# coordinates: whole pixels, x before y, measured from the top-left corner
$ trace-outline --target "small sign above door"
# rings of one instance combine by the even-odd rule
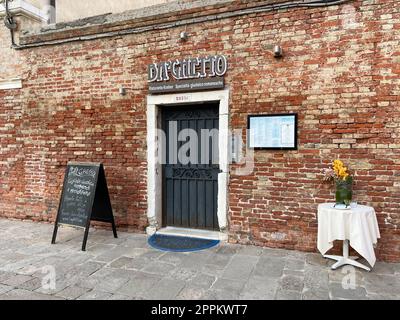
[[[224,76],[227,71],[228,65],[226,57],[222,55],[217,55],[200,58],[191,58],[180,60],[176,60],[151,64],[148,67],[148,72],[149,92],[154,94],[159,93],[185,92],[218,89],[224,88]]]
[[[182,81],[176,81],[165,83],[162,82],[158,83],[149,83],[149,92],[154,94],[159,93],[187,92],[196,91],[207,90],[220,89],[224,88],[224,78],[215,78],[211,79],[198,79]]]

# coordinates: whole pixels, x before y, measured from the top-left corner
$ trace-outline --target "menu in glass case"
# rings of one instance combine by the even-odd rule
[[[248,139],[249,148],[262,149],[297,149],[297,114],[275,114],[271,115],[250,115],[248,118],[248,133],[249,141]]]

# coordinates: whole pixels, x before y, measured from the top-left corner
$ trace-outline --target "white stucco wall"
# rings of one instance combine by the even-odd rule
[[[26,0],[26,2],[28,2],[34,5],[39,8],[41,8],[46,5],[48,5],[50,1],[48,0]]]
[[[99,0],[93,1],[71,0],[57,0],[56,5],[56,12],[57,22],[65,22],[92,16],[108,13],[120,13],[124,11],[136,9],[175,1],[176,0],[117,0],[119,1],[111,0]]]
[[[4,26],[3,21],[5,14],[5,8],[4,3],[0,5],[0,90],[17,89],[22,87],[21,76],[21,66],[20,55],[21,53],[11,48],[11,35],[9,30]],[[18,44],[21,30],[32,30],[40,28],[43,25],[47,23],[47,14],[42,9],[49,0],[15,0],[10,3],[10,10],[16,21],[18,26],[14,33],[15,42]]]

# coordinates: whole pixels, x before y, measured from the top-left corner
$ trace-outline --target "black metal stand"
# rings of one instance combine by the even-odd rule
[[[56,223],[54,227],[52,239],[51,244],[55,244],[58,230],[58,224]]]
[[[114,237],[114,238],[118,238],[117,233],[116,226],[115,224],[114,217],[112,217],[112,229]]]
[[[89,231],[89,227],[86,227],[85,229],[83,241],[82,246],[82,251],[86,251],[86,247]]]

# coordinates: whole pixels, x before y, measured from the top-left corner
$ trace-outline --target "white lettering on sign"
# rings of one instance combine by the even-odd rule
[[[222,55],[216,55],[200,58],[191,58],[180,60],[176,60],[151,64],[148,67],[148,82],[155,82],[168,81],[171,79],[178,80],[199,79],[209,77],[223,77],[227,71],[228,65],[227,58]]]

